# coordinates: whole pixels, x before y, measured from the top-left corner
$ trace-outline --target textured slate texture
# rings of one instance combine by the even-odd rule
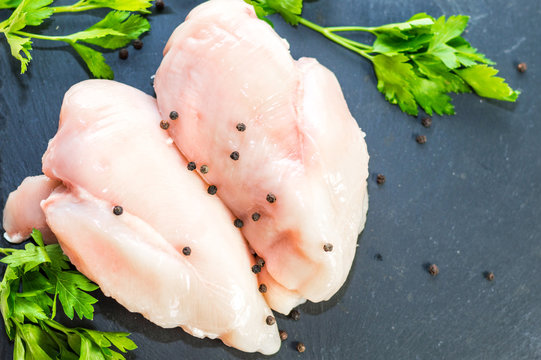
[[[367,135],[371,176],[369,183],[370,207],[365,231],[360,238],[356,259],[347,283],[331,301],[321,304],[307,304],[301,307],[302,319],[296,322],[278,315],[279,326],[289,332],[289,339],[274,359],[541,359],[541,105],[540,98],[541,40],[541,3],[537,0],[432,0],[321,0],[305,3],[305,17],[325,25],[375,25],[405,20],[421,10],[435,16],[461,13],[472,16],[466,38],[497,63],[503,77],[523,92],[516,104],[484,100],[472,95],[454,96],[457,116],[436,118],[431,129],[422,128],[419,118],[409,117],[387,103],[375,87],[375,79],[370,64],[305,28],[294,29],[276,18],[276,30],[290,42],[293,57],[312,56],[335,72],[341,83],[351,111]],[[36,41],[29,73],[20,76],[3,37],[0,42],[0,206],[25,176],[40,173],[42,154],[56,129],[63,93],[73,84],[89,77],[77,58],[66,46]],[[133,359],[255,359],[263,356],[241,353],[216,341],[195,339],[178,329],[162,329],[123,309],[115,301],[98,294],[97,317],[91,325],[101,330],[130,331],[139,348],[127,357]],[[161,61],[161,52],[170,33],[200,0],[168,1],[166,11],[149,17],[153,30],[143,38],[144,46],[139,52],[130,47],[130,59],[121,61],[115,51],[105,55],[119,80],[152,94],[151,76]],[[62,34],[75,31],[97,20],[93,15],[61,15],[41,27],[45,34]],[[5,335],[0,335],[0,355],[9,360],[13,348]],[[423,267],[430,262],[439,264],[440,275],[433,279]],[[519,61],[528,62],[529,70],[522,75],[515,70]],[[387,182],[381,187],[374,182],[376,173],[386,174]],[[308,346],[303,355],[293,349],[298,339]],[[414,141],[416,134],[427,134],[428,142],[421,146]],[[492,283],[484,279],[483,271],[493,271],[497,277]],[[0,12],[0,19],[7,18],[8,12]],[[370,42],[369,35],[359,38]],[[379,252],[383,261],[374,259]]]

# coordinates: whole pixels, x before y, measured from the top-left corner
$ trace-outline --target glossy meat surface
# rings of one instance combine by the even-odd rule
[[[289,53],[287,44],[265,23],[257,19],[252,8],[240,0],[212,0],[197,7],[173,33],[164,51],[164,58],[156,75],[155,88],[162,117],[166,120],[172,110],[178,112],[180,118],[169,121],[169,131],[176,144],[189,161],[208,166],[209,172],[202,175],[208,183],[218,186],[217,193],[234,215],[243,221],[242,231],[251,246],[267,262],[259,280],[267,285],[266,299],[273,309],[287,314],[293,306],[308,299],[315,302],[329,299],[343,284],[349,272],[355,252],[358,234],[363,230],[368,202],[366,183],[368,172],[368,155],[363,134],[349,112],[338,82],[331,72],[312,59],[293,60]],[[254,213],[261,214],[258,221],[251,220]],[[241,122],[246,127],[243,132],[236,128]]]
[[[221,338],[225,343],[244,351],[259,351],[265,354],[275,353],[280,345],[276,325],[268,326],[265,320],[272,313],[258,290],[257,277],[250,271],[254,261],[240,232],[233,224],[233,217],[218,198],[207,193],[207,186],[198,175],[187,169],[187,163],[160,125],[160,117],[154,99],[131,87],[110,81],[90,80],[75,85],[65,94],[58,133],[50,142],[43,159],[43,171],[48,176],[62,181],[66,188],[57,190],[43,205],[47,221],[65,251],[79,270],[98,283],[105,293],[113,297],[131,311],[140,312],[150,320],[163,327],[181,326],[188,332],[197,337]],[[122,206],[122,215],[113,214],[113,206]],[[189,257],[182,252],[187,246],[191,251]]]
[[[43,175],[26,177],[15,191],[11,192],[6,202],[3,213],[3,225],[5,231],[4,237],[9,241],[13,243],[19,243],[29,238],[33,228],[40,230],[46,243],[52,243],[56,242],[55,236],[50,230],[46,223],[45,216],[40,206],[40,202],[48,197],[55,188],[62,183],[59,181],[50,179]]]

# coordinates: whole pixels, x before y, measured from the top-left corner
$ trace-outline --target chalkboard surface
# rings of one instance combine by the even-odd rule
[[[460,14],[472,16],[465,38],[494,61],[511,86],[523,92],[516,104],[481,99],[473,94],[455,96],[456,116],[434,117],[431,129],[423,128],[420,117],[409,117],[386,101],[376,88],[371,64],[304,27],[294,28],[275,18],[276,31],[290,42],[293,57],[313,56],[337,74],[351,111],[366,134],[370,158],[370,206],[366,227],[359,239],[356,258],[347,283],[333,299],[324,303],[303,305],[299,322],[277,315],[278,326],[290,333],[276,359],[541,359],[541,86],[541,4],[538,0],[504,1],[436,0],[321,0],[306,2],[304,17],[325,25],[359,24],[369,26],[401,21],[420,11],[434,16]],[[40,173],[42,155],[50,138],[55,134],[63,94],[71,85],[90,77],[76,56],[64,45],[36,41],[28,74],[19,75],[19,65],[11,56],[4,38],[0,37],[0,207],[24,177]],[[100,294],[95,322],[82,324],[102,330],[131,332],[139,348],[128,355],[129,359],[248,359],[265,358],[257,354],[246,354],[225,346],[218,340],[198,340],[177,329],[163,330]],[[120,60],[116,51],[104,55],[115,71],[116,79],[153,95],[151,79],[161,60],[161,52],[171,32],[200,0],[168,0],[164,11],[150,15],[151,32],[143,38],[144,46],[139,52],[130,47],[128,60]],[[85,15],[60,15],[42,25],[42,32],[54,35],[74,32],[96,21],[99,11]],[[10,360],[13,348],[0,328],[0,357]],[[440,273],[434,278],[426,271],[426,263],[437,263]],[[306,343],[306,352],[300,355],[295,349],[296,340]],[[386,175],[386,184],[378,186],[375,179],[378,172]],[[520,74],[516,69],[518,62],[526,62],[529,70]],[[416,144],[416,135],[427,135],[426,145]],[[482,273],[492,271],[496,277],[489,283]],[[0,19],[8,17],[8,11],[2,11]],[[370,42],[369,35],[359,37]]]

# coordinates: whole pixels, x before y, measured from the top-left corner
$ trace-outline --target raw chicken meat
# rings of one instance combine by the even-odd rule
[[[40,230],[46,243],[52,243],[56,242],[55,236],[50,230],[46,223],[45,216],[40,206],[40,201],[46,199],[56,187],[60,185],[60,181],[54,180],[42,175],[27,177],[18,188],[10,194],[6,202],[3,215],[4,238],[13,243],[19,243],[29,238],[33,228]]]
[[[227,206],[243,223],[242,232],[256,253],[266,261],[259,278],[267,287],[266,299],[273,309],[286,314],[296,305],[308,299],[315,302],[329,299],[342,286],[349,272],[355,254],[357,238],[364,226],[368,202],[367,190],[368,155],[363,133],[349,112],[338,82],[332,73],[313,59],[303,58],[295,62],[289,53],[287,42],[279,37],[269,25],[257,19],[252,7],[240,0],[211,0],[195,8],[172,35],[164,51],[164,58],[155,77],[155,87],[159,109],[165,120],[173,110],[180,114],[178,119],[169,121],[169,131],[176,144],[189,161],[208,166],[208,173],[202,174],[206,181],[217,186],[217,194]]]
[[[254,260],[239,230],[234,227],[232,215],[218,198],[207,193],[207,186],[198,176],[187,169],[187,163],[160,124],[161,119],[154,99],[133,88],[112,81],[90,80],[75,85],[66,93],[61,112],[59,130],[51,141],[43,158],[43,171],[49,178],[62,181],[64,185],[57,187],[49,197],[41,203],[48,224],[71,261],[79,270],[99,285],[105,294],[113,297],[130,311],[138,312],[162,327],[181,327],[190,334],[199,337],[220,338],[226,344],[248,352],[274,353],[281,347],[276,324],[268,325],[266,319],[273,314],[258,290],[257,276],[251,272]],[[112,212],[116,206],[121,206],[122,214]]]

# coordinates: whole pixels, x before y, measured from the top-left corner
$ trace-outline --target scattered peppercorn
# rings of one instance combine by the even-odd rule
[[[208,166],[206,165],[202,165],[200,168],[201,173],[203,174],[207,174],[208,172]]]
[[[323,248],[325,252],[331,252],[333,249],[333,245],[331,243],[328,243],[324,244]]]
[[[379,253],[378,253],[373,257],[378,261],[383,261],[383,256]]]
[[[264,259],[260,257],[257,257],[257,261],[256,259],[257,265],[259,265],[260,267],[264,267],[265,263]]]
[[[270,193],[268,193],[266,197],[266,200],[270,203],[274,203],[276,200],[276,196],[274,194]]]
[[[255,274],[257,274],[261,272],[261,267],[258,265],[253,265],[252,268],[252,272]]]
[[[187,169],[191,171],[195,170],[197,167],[196,168],[196,163],[192,161],[193,162],[189,162],[187,166]]]
[[[378,174],[376,180],[377,184],[381,185],[384,184],[386,179],[384,175],[382,174]]]
[[[177,111],[171,111],[169,115],[169,118],[172,120],[177,120],[179,116],[179,115]]]
[[[522,62],[517,65],[517,70],[522,73],[526,72],[527,68],[527,64],[524,62]]]
[[[122,207],[117,205],[113,207],[113,211],[114,215],[120,216],[123,212],[123,208]]]
[[[207,192],[211,195],[215,195],[217,192],[217,187],[214,185],[210,185],[207,190]]]
[[[185,247],[182,249],[182,253],[186,256],[190,256],[191,252],[191,248],[189,247]]]
[[[305,352],[306,348],[306,347],[303,342],[298,342],[296,348],[299,353],[301,353]]]
[[[162,11],[163,10],[165,5],[164,6],[164,1],[162,0],[156,0],[155,3],[156,8],[158,11]]]
[[[430,128],[432,124],[432,119],[429,117],[424,117],[421,122],[424,127],[426,128]]]
[[[430,264],[428,267],[428,272],[433,276],[437,276],[439,273],[439,269],[437,265],[435,264]]]
[[[168,124],[170,123],[165,120],[162,120],[160,123],[160,127],[165,130],[167,130],[168,129],[170,125]]]
[[[493,281],[495,276],[494,277],[494,273],[492,272],[487,272],[486,275],[486,279],[489,281]]]
[[[243,221],[242,220],[237,218],[237,219],[234,220],[234,226],[238,228],[242,228],[244,225]]]
[[[251,215],[253,216],[251,216],[253,221],[258,221],[260,219],[261,215],[258,213],[256,212]]]
[[[287,340],[288,336],[288,333],[284,330],[279,330],[279,334],[281,341],[283,341]]]
[[[425,135],[418,135],[416,138],[417,143],[422,144],[426,143],[427,139]]]
[[[126,60],[128,58],[129,54],[128,50],[125,48],[123,48],[119,50],[119,58],[123,60]]]
[[[300,312],[298,310],[294,309],[289,313],[289,317],[294,320],[297,321],[300,319]]]
[[[237,159],[238,161],[240,154],[239,156],[239,152],[235,151],[230,154],[230,158],[236,161]]]
[[[274,317],[269,315],[268,317],[267,315],[266,321],[267,325],[274,325],[276,322]]]
[[[259,288],[259,292],[264,293],[268,292],[267,291],[267,286],[264,284],[260,284]]]
[[[239,123],[236,125],[236,129],[240,132],[242,132],[246,130],[246,125],[243,123]]]
[[[139,39],[135,39],[133,43],[133,47],[137,50],[138,50],[142,49],[143,45],[143,42]]]

